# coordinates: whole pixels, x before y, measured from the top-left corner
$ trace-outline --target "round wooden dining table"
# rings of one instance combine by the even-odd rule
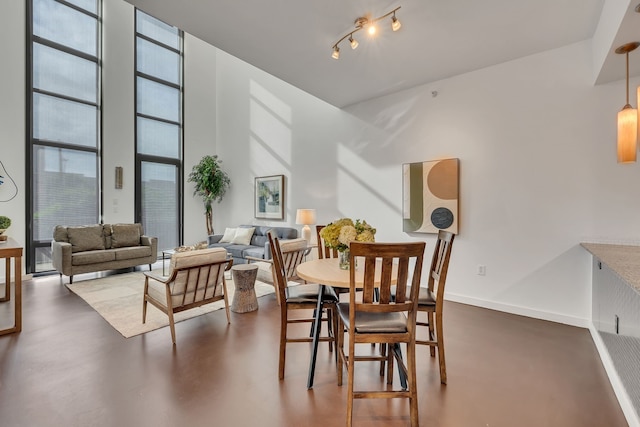
[[[315,371],[316,357],[320,331],[321,320],[323,308],[322,295],[325,291],[325,286],[330,286],[338,288],[350,288],[350,270],[341,269],[337,258],[326,258],[307,261],[297,266],[296,270],[298,277],[305,280],[310,283],[316,283],[320,285],[317,305],[314,316],[313,337],[312,351],[307,384],[308,389],[312,389]],[[364,267],[359,268],[356,260],[355,279],[357,288],[359,284],[363,284],[364,271]],[[381,269],[377,266],[375,274],[374,282],[376,286],[380,284]],[[394,265],[392,272],[392,283],[395,283],[397,276],[397,265]]]

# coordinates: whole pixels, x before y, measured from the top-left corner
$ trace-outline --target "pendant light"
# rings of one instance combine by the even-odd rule
[[[617,138],[617,153],[618,163],[628,163],[636,161],[637,153],[638,131],[638,110],[633,108],[629,102],[629,53],[635,50],[640,44],[639,42],[632,42],[621,46],[616,49],[614,53],[626,55],[626,103],[622,109],[618,114],[617,125],[618,129]]]

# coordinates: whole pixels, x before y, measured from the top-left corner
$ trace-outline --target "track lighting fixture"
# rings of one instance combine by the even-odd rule
[[[366,17],[359,17],[354,21],[355,29],[342,37],[332,46],[333,51],[331,56],[335,59],[339,59],[339,55],[340,50],[338,45],[344,40],[348,38],[350,44],[352,49],[356,49],[359,45],[359,42],[353,38],[354,33],[366,28],[368,33],[372,36],[376,33],[377,30],[376,23],[381,20],[390,16],[391,16],[391,28],[394,32],[399,30],[401,28],[401,24],[396,15],[396,11],[401,8],[398,6],[397,8],[377,18],[373,19]]]

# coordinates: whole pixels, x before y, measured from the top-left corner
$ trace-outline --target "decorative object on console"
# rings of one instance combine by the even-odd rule
[[[626,58],[626,103],[618,113],[617,118],[617,159],[618,163],[626,163],[635,162],[637,156],[638,126],[638,110],[633,108],[629,102],[629,53],[635,50],[640,44],[639,42],[631,42],[618,47],[615,51],[616,54],[625,54]]]
[[[219,160],[217,155],[208,155],[203,157],[197,165],[193,166],[192,171],[189,175],[188,181],[196,183],[193,195],[202,197],[205,208],[205,215],[207,231],[208,236],[214,234],[212,215],[212,203],[214,200],[221,201],[227,190],[230,185],[230,179],[226,173],[220,167],[221,160]]]
[[[256,177],[255,180],[255,218],[278,219],[284,219],[284,175],[272,175],[274,176]]]
[[[373,18],[369,15],[356,18],[354,22],[355,29],[349,32],[339,39],[332,47],[332,58],[338,60],[340,55],[340,51],[339,44],[348,37],[351,48],[355,50],[359,45],[358,41],[352,36],[359,31],[366,28],[369,35],[374,36],[377,31],[376,23],[381,20],[390,16],[391,16],[391,29],[395,32],[401,28],[401,23],[396,17],[396,11],[400,10],[400,5],[391,11],[379,17]]]
[[[349,269],[349,245],[352,241],[365,242],[375,242],[375,237],[376,229],[372,227],[366,221],[357,219],[354,224],[353,219],[347,218],[342,218],[329,224],[321,230],[320,234],[326,246],[336,249],[339,254],[339,264],[341,269]]]
[[[419,233],[436,233],[440,230],[446,230],[458,234],[459,178],[459,160],[458,158],[415,163],[403,164],[403,231]]]
[[[9,217],[5,216],[0,216],[0,242],[3,242],[7,240],[7,236],[4,234],[6,230],[11,224],[11,220]]]
[[[296,218],[296,224],[303,225],[301,232],[301,237],[307,240],[307,243],[310,243],[311,235],[311,231],[309,225],[312,225],[316,223],[316,209],[297,209]]]

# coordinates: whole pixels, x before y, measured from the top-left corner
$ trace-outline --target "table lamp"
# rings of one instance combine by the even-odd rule
[[[297,209],[296,218],[296,224],[304,225],[302,229],[302,238],[303,238],[310,242],[311,236],[311,231],[309,225],[315,224],[316,220],[316,209]]]

